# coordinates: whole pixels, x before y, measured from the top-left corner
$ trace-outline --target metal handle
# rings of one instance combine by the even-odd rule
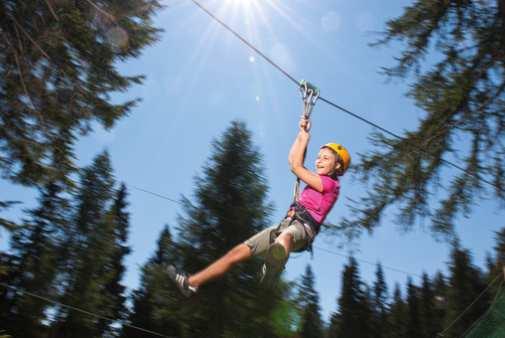
[[[300,84],[300,91],[302,95],[303,105],[303,116],[309,121],[313,108],[319,97],[320,93],[319,89],[315,86],[309,82],[301,79]],[[296,180],[293,195],[294,193],[293,202],[297,202],[299,198],[300,183],[300,179],[298,177]],[[303,155],[303,160],[305,160],[306,150]]]

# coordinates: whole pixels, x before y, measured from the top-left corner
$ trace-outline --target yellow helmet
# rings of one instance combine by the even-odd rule
[[[351,161],[351,157],[349,153],[345,147],[340,144],[334,143],[328,143],[324,145],[320,148],[328,148],[334,151],[339,156],[341,164],[343,166],[342,175],[347,170],[350,165]]]

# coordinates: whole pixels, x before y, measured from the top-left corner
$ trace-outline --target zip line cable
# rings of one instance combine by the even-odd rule
[[[25,294],[31,297],[59,306],[79,312],[95,318],[101,319],[113,322],[117,320],[104,316],[73,306],[62,303],[46,297],[41,296],[37,294],[24,290],[19,289],[6,283],[0,282],[0,286],[2,286],[7,289],[9,289],[17,293]],[[153,331],[137,326],[125,323],[121,325],[156,336],[160,337],[169,338],[176,338],[172,336],[167,336],[157,332]]]
[[[289,79],[290,81],[299,86],[299,81],[298,81],[284,69],[258,49],[250,42],[221,20],[196,0],[190,0],[198,7],[214,20],[222,26],[255,52]],[[403,137],[349,110],[325,98],[320,96],[319,99],[329,105],[385,133],[400,140],[404,139]],[[499,191],[504,191],[504,189],[497,184],[487,179],[477,175],[465,168],[448,160],[442,158],[441,162],[450,166],[491,186],[495,188]],[[426,154],[431,155],[426,149],[421,148],[417,148],[417,150]]]
[[[203,6],[196,0],[191,0],[192,2],[213,19],[216,21],[231,33],[245,44],[269,63],[278,70],[296,85],[299,86],[299,82],[291,75],[285,70],[267,56],[257,48],[251,43],[244,38],[238,33],[226,24],[207,9]]]
[[[499,278],[503,276],[503,272],[500,272],[487,286],[464,310],[460,313],[458,317],[453,320],[443,331],[438,334],[438,336],[443,337],[446,332],[467,312],[488,290]]]

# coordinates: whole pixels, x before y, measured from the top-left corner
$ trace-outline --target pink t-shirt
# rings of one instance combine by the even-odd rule
[[[303,206],[318,223],[322,223],[338,198],[340,188],[339,179],[334,180],[328,176],[320,175],[323,187],[323,192],[321,193],[307,185],[304,189],[299,199],[298,203]]]

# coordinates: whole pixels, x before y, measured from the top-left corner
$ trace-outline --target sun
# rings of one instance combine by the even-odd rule
[[[238,4],[246,6],[252,5],[250,4],[257,1],[255,0],[226,0],[226,3],[229,4]]]

